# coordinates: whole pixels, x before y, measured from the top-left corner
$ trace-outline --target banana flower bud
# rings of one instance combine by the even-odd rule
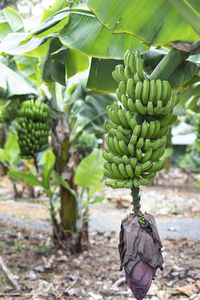
[[[162,246],[161,242],[154,217],[151,215],[146,213],[141,216],[136,214],[131,214],[122,221],[120,235],[119,251],[120,255],[121,263],[121,271],[124,267],[126,281],[137,300],[142,300],[146,295],[150,287],[151,283],[155,276],[157,269],[159,268],[162,270],[163,259],[161,251]]]

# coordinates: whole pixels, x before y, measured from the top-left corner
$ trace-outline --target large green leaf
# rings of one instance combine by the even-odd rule
[[[199,39],[198,35],[190,25],[168,0],[127,0],[88,0],[87,2],[89,7],[103,24],[110,29],[112,28],[114,33],[129,33],[139,38],[150,45],[164,45],[177,40],[188,42],[193,42]],[[190,0],[180,0],[176,2],[186,2],[190,4],[198,1]],[[195,8],[193,4],[191,8]]]
[[[102,151],[95,149],[89,156],[83,159],[79,165],[75,174],[75,183],[83,188],[86,188],[97,185],[102,178],[103,176],[103,162]]]
[[[46,55],[48,44],[48,38],[53,34],[60,31],[59,37],[65,46],[81,52],[85,55],[103,58],[122,58],[126,49],[138,50],[141,52],[145,52],[148,48],[148,46],[142,43],[139,39],[128,34],[120,33],[122,34],[113,34],[113,31],[108,29],[100,23],[92,13],[86,10],[74,9],[71,10],[63,9],[48,18],[37,28],[29,34],[25,33],[17,34],[9,34],[0,46],[0,54],[2,52],[13,55],[17,55],[22,54],[35,56],[37,57]]]
[[[127,49],[138,50],[144,52],[148,49],[147,45],[143,44],[139,39],[128,34],[120,33],[122,34],[115,34],[110,30],[109,30],[98,21],[95,16],[86,12],[81,14],[71,12],[70,16],[70,20],[68,24],[62,29],[59,35],[62,43],[67,47],[78,50],[83,53],[89,56],[103,58],[114,58],[119,59],[123,57],[124,53]]]
[[[183,17],[193,28],[198,34],[199,36],[200,34],[200,4],[199,0],[169,0],[178,11]]]
[[[12,170],[8,172],[8,177],[9,175],[12,179],[17,180],[24,180],[28,185],[33,186],[39,186],[43,187],[43,183],[37,179],[38,178],[31,173],[27,172],[23,172],[13,171]]]
[[[19,146],[18,143],[18,136],[14,134],[11,135],[10,134],[6,142],[5,146],[5,150],[9,155],[10,158],[9,161],[10,162],[16,163],[19,158],[20,152]]]
[[[0,80],[0,86],[4,86],[3,87],[5,90],[6,98],[15,97],[13,96],[21,95],[25,95],[32,94],[37,95],[38,93],[38,91],[33,88],[32,87],[32,86],[28,84],[29,83],[22,78],[19,74],[15,72],[4,64],[0,63],[0,75],[1,73]]]

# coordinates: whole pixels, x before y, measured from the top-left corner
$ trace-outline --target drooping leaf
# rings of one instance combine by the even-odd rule
[[[106,60],[104,59],[92,58],[90,69],[89,78],[88,77],[87,88],[89,88],[98,91],[109,93],[115,93],[116,87],[117,89],[117,84],[115,80],[114,80],[112,76],[112,72],[115,68],[116,65],[122,63],[122,61],[110,59]]]
[[[22,32],[24,33],[11,33],[7,35],[0,45],[0,53],[5,53],[11,55],[20,55],[22,54],[35,57],[40,57],[45,56],[47,51],[50,40],[48,41],[49,37],[51,36],[47,36],[39,38],[32,37],[28,39],[30,33],[26,33]]]
[[[78,114],[77,115],[77,121],[76,126],[80,126],[80,131],[84,130],[90,133],[103,133],[104,131],[103,125],[104,121],[107,116],[106,108],[109,104],[110,106],[116,98],[114,96],[110,95],[90,95],[92,96],[87,96]]]
[[[187,109],[192,111],[196,113],[200,113],[200,106],[196,103],[198,103],[200,99],[200,95],[194,95],[188,102],[187,104],[186,102],[186,107]]]
[[[8,177],[9,175],[12,179],[17,180],[24,180],[28,185],[33,186],[39,186],[43,187],[43,183],[37,179],[38,178],[31,173],[27,172],[23,172],[13,171],[12,170],[8,172]]]
[[[50,149],[46,151],[45,152],[41,157],[39,164],[41,165],[44,164],[43,170],[42,173],[42,177],[45,188],[48,189],[50,188],[50,182],[51,172],[53,168],[53,166],[55,162],[55,156],[53,152]]]
[[[77,51],[72,49],[68,49],[66,60],[66,71],[67,77],[68,79],[72,77],[78,73],[87,70],[89,66],[89,58],[81,53]]]
[[[82,160],[77,169],[75,175],[75,183],[83,188],[86,188],[97,185],[102,178],[103,176],[103,160],[102,153],[99,149],[95,149],[90,155]]]
[[[34,89],[31,85],[31,83],[29,86],[28,82],[23,79],[19,74],[15,72],[4,64],[0,63],[0,75],[1,73],[0,80],[0,86],[3,86],[4,90],[5,88],[5,93],[7,98],[13,97],[19,95],[25,95],[32,94],[37,95],[38,93],[38,91]]]
[[[6,36],[9,33],[14,32],[18,32],[23,30],[24,28],[23,22],[21,17],[20,16],[16,11],[9,7],[6,8],[0,11],[0,40],[3,40]]]
[[[42,77],[44,81],[51,82],[56,81],[62,85],[65,85],[65,63],[67,51],[67,49],[63,47],[60,41],[57,37],[51,39],[48,51],[45,60],[43,70]]]
[[[174,41],[178,41],[193,42],[199,39],[198,35],[190,25],[169,1],[163,0],[123,0],[125,1],[117,0],[88,0],[87,2],[89,7],[103,24],[107,27],[111,29],[116,33],[129,33],[139,38],[150,45],[164,45]],[[182,1],[180,0],[179,3],[184,2],[191,4],[193,0]]]

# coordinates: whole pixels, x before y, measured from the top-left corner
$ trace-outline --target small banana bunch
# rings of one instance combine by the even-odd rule
[[[48,143],[48,139],[50,132],[51,126],[50,111],[48,105],[40,102],[39,100],[33,101],[35,100],[27,100],[22,103],[18,113],[18,117],[17,121],[18,121],[17,129],[19,146],[20,146],[21,156],[25,158],[30,158],[35,157],[36,153],[46,149],[49,145]]]
[[[160,159],[165,150],[169,128],[176,120],[177,116],[173,115],[173,109],[178,101],[176,97],[171,99],[172,90],[168,81],[154,80],[149,80],[145,75],[143,68],[143,61],[138,52],[134,55],[127,51],[124,57],[124,65],[117,65],[112,74],[114,79],[119,83],[116,92],[118,99],[121,103],[115,102],[110,106],[107,107],[107,112],[111,120],[105,120],[104,127],[107,133],[106,140],[107,148],[102,155],[106,161],[104,165],[104,170],[105,176],[111,180],[106,181],[106,185],[115,188],[128,188],[137,187],[140,185],[148,185],[151,179],[163,168],[163,163]]]

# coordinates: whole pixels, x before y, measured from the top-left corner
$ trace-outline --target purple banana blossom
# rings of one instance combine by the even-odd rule
[[[122,221],[120,235],[119,251],[120,255],[121,263],[121,269],[124,267],[126,281],[137,300],[142,300],[146,295],[150,287],[151,283],[155,276],[157,270],[159,267],[162,271],[163,258],[161,252],[162,245],[160,239],[156,225],[154,217],[151,215],[146,213],[141,216],[134,214],[130,215]]]

